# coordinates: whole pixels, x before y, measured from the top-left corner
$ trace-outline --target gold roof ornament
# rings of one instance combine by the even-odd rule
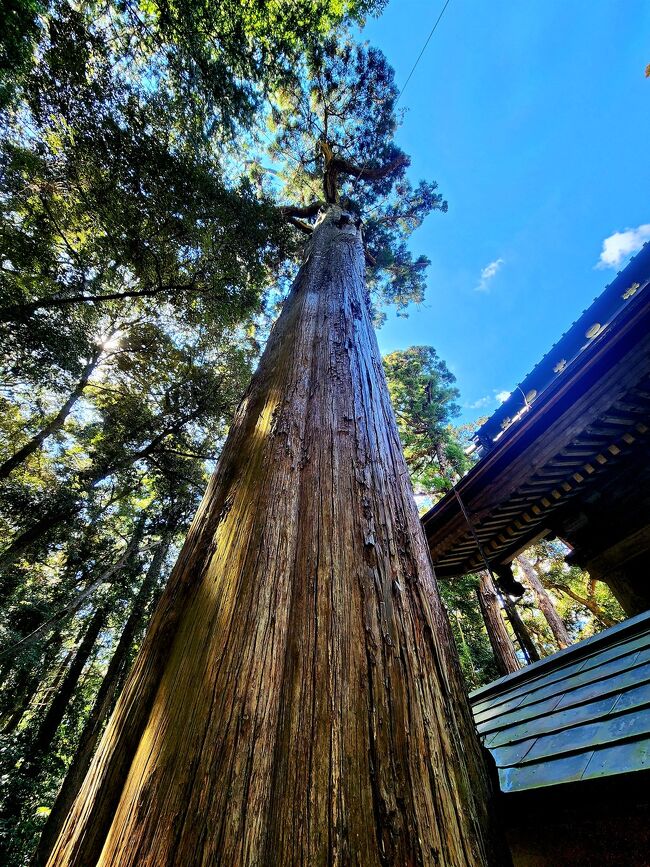
[[[588,339],[592,339],[598,335],[603,330],[603,326],[600,323],[596,322],[586,331],[585,336]]]
[[[638,282],[634,282],[621,296],[622,300],[627,300],[635,294],[640,287],[640,285]]]

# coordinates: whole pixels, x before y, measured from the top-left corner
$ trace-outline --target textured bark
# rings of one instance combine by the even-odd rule
[[[538,604],[560,649],[568,647],[572,642],[565,625],[559,616],[552,601],[536,571],[532,563],[524,556],[519,555],[516,560],[521,567],[526,580],[532,589]]]
[[[520,666],[515,650],[504,623],[499,602],[496,588],[489,573],[484,570],[479,575],[479,586],[477,590],[477,596],[499,673],[505,675],[519,670]]]
[[[361,233],[333,206],[315,229],[308,254],[235,419],[216,470],[147,635],[49,864],[163,867],[170,865],[442,865],[479,865],[489,862],[488,785],[442,606],[434,584],[428,553],[409,483],[366,302]]]
[[[6,461],[0,465],[0,480],[5,478],[32,454],[39,449],[44,441],[62,428],[73,407],[83,393],[92,374],[98,365],[101,355],[101,350],[97,349],[83,370],[79,380],[58,412],[44,427]]]
[[[502,597],[505,611],[521,649],[529,663],[541,660],[539,652],[526,626],[520,616],[515,604],[505,593]]]
[[[73,759],[42,832],[36,852],[31,863],[33,867],[40,867],[46,863],[64,822],[84,780],[104,724],[110,711],[127,666],[132,646],[157,585],[163,563],[171,542],[171,533],[158,546],[142,584],[136,596],[90,713],[84,727]]]

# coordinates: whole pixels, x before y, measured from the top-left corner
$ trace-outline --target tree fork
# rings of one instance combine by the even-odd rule
[[[615,625],[617,621],[607,614],[607,613],[593,598],[585,597],[577,593],[568,586],[560,583],[551,585],[557,590],[577,602],[591,612],[594,616],[603,626],[608,628]]]
[[[427,548],[410,487],[367,305],[361,230],[332,205],[316,225],[308,253],[232,425],[217,468],[87,776],[48,863],[60,867],[100,865],[155,867],[208,863],[230,865],[362,864],[366,867],[415,864],[476,865],[509,863],[493,836],[489,811],[489,786],[444,611],[435,586]]]

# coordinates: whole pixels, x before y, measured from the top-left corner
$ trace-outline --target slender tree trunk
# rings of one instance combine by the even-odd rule
[[[98,636],[106,622],[109,610],[109,602],[104,602],[94,613],[84,630],[82,639],[73,654],[63,677],[56,678],[51,701],[48,708],[29,743],[29,750],[22,765],[12,774],[2,809],[2,820],[9,825],[16,820],[20,814],[26,786],[29,782],[38,779],[41,772],[44,757],[52,744],[70,703],[79,685],[82,674],[95,647]],[[147,514],[143,514],[138,521],[127,549],[131,562],[135,559],[137,552],[137,544],[143,536]],[[0,864],[12,857],[11,849],[12,843],[10,834],[5,834],[0,843]]]
[[[455,483],[453,468],[448,460],[443,447],[440,443],[435,443],[434,448],[440,469],[440,474],[445,483],[445,491],[451,490]]]
[[[1,734],[6,736],[16,730],[25,713],[29,707],[38,689],[41,679],[37,676],[29,680],[25,688],[21,692],[20,696],[16,698],[13,708],[5,712],[0,723],[0,730]]]
[[[106,621],[108,611],[106,606],[102,605],[92,616],[77,650],[64,677],[61,682],[46,713],[31,745],[31,756],[29,760],[29,765],[34,765],[37,757],[41,755],[51,744],[77,686],[80,677],[93,649],[98,636]]]
[[[7,792],[3,802],[0,819],[9,826],[20,814],[26,783],[37,778],[40,773],[44,756],[51,745],[80,679],[81,675],[93,649],[98,636],[106,620],[108,611],[106,606],[102,606],[92,617],[67,671],[54,695],[53,699],[29,745],[29,752],[19,770],[12,769]],[[13,855],[11,835],[5,834],[0,841],[0,863],[11,863]]]
[[[18,466],[26,460],[32,454],[39,449],[46,439],[61,429],[72,408],[81,396],[85,389],[91,376],[98,364],[102,353],[99,347],[93,354],[90,360],[83,370],[80,379],[57,414],[35,435],[10,458],[0,465],[0,479],[4,479]]]
[[[239,865],[362,864],[366,867],[413,864],[482,865],[489,861],[488,787],[451,637],[434,580],[398,437],[366,301],[361,233],[332,206],[315,230],[309,252],[234,421],[217,468],[139,654],[48,864],[160,867],[207,864]]]
[[[572,642],[565,625],[559,616],[552,601],[536,571],[532,563],[524,555],[517,556],[517,561],[521,567],[526,580],[532,589],[538,604],[560,649],[568,647]]]
[[[129,543],[119,558],[108,566],[101,575],[88,586],[81,591],[62,608],[41,624],[29,634],[17,642],[4,653],[12,650],[23,649],[27,646],[36,642],[50,629],[67,617],[72,615],[82,608],[86,602],[103,584],[107,584],[116,580],[116,576],[136,557],[144,533],[147,516],[143,513],[137,523]]]
[[[503,606],[516,638],[523,653],[529,663],[540,660],[540,654],[526,626],[520,616],[515,603],[505,594],[502,595]]]
[[[0,568],[6,568],[13,563],[35,542],[51,531],[61,525],[64,521],[73,516],[77,508],[77,503],[71,503],[64,506],[58,506],[48,511],[37,521],[26,530],[16,535],[0,555]]]
[[[23,717],[29,710],[36,698],[42,685],[51,671],[53,662],[61,646],[62,641],[60,631],[55,631],[44,644],[41,663],[35,668],[30,669],[23,678],[19,678],[11,684],[11,695],[6,697],[4,692],[8,692],[6,682],[14,661],[13,657],[9,658],[6,665],[2,666],[0,681],[4,686],[0,696],[1,718],[0,729],[3,735],[11,734],[17,728]]]
[[[171,531],[160,542],[132,607],[81,735],[75,754],[41,835],[38,847],[32,861],[32,867],[40,867],[46,863],[64,822],[84,780],[104,724],[109,713],[129,659],[129,655],[136,635],[140,627],[156,587],[164,560],[171,543]]]
[[[182,420],[160,432],[143,448],[130,454],[124,459],[109,466],[97,467],[81,475],[76,499],[57,504],[43,515],[39,520],[25,530],[16,534],[9,544],[0,555],[0,569],[5,569],[37,541],[51,533],[77,512],[82,495],[88,492],[100,482],[112,475],[131,466],[137,461],[152,455],[167,437],[178,432],[187,424],[197,417],[198,412],[193,412]]]
[[[489,573],[485,570],[479,573],[479,586],[477,590],[477,596],[499,673],[505,675],[519,670],[520,666],[515,650],[504,623],[499,602],[496,588]]]

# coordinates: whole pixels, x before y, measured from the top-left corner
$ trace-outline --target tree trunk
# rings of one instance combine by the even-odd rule
[[[532,589],[538,604],[560,649],[568,647],[572,642],[565,625],[559,616],[550,597],[542,583],[532,563],[525,556],[519,555],[516,560],[521,567],[526,580]]]
[[[66,618],[80,610],[91,596],[98,591],[101,586],[115,581],[117,576],[135,559],[140,550],[139,546],[144,534],[147,516],[144,512],[139,519],[130,540],[125,549],[118,559],[109,565],[99,577],[75,596],[62,608],[26,636],[19,640],[6,651],[21,649],[38,641],[49,630]]]
[[[36,700],[43,684],[51,671],[54,660],[60,650],[62,642],[60,631],[55,631],[44,644],[42,655],[42,663],[35,664],[32,660],[32,667],[27,671],[21,666],[26,676],[16,679],[7,689],[7,679],[15,661],[13,653],[6,664],[1,667],[0,682],[3,686],[0,695],[0,732],[5,736],[15,731],[25,714],[29,712]]]
[[[515,650],[502,617],[496,588],[489,573],[485,570],[479,573],[479,587],[477,591],[478,600],[498,670],[502,676],[519,670],[520,666]]]
[[[523,653],[529,663],[541,660],[536,646],[513,601],[504,593],[502,598],[504,609],[509,620],[516,638]]]
[[[155,591],[163,563],[171,543],[171,531],[159,544],[127,619],[90,713],[85,724],[72,762],[68,770],[44,828],[35,854],[31,863],[33,867],[40,867],[46,863],[65,820],[87,773],[96,745],[122,679],[136,634],[141,626],[145,613]]]
[[[415,864],[480,865],[489,861],[487,782],[445,616],[433,580],[427,548],[412,495],[367,307],[361,234],[334,205],[316,227],[309,252],[234,421],[218,465],[142,647],[49,864],[160,867],[207,864],[246,865]]]
[[[92,374],[96,368],[102,353],[99,347],[93,354],[90,360],[83,370],[80,379],[55,417],[48,423],[10,458],[0,465],[0,479],[4,479],[18,466],[26,460],[32,454],[39,449],[46,439],[61,429],[66,419],[73,407],[84,391]]]
[[[44,755],[52,743],[100,632],[106,620],[108,611],[105,605],[95,612],[86,628],[82,639],[44,717],[29,745],[29,752],[19,769],[12,769],[0,816],[0,820],[8,826],[19,817],[27,781],[36,779],[40,773]],[[6,833],[0,841],[0,863],[11,863],[13,858],[12,845],[12,835]]]
[[[30,745],[31,753],[29,764],[34,764],[36,759],[50,746],[76,688],[83,670],[90,656],[98,636],[106,621],[108,610],[104,604],[95,612],[87,626],[82,640],[60,685],[54,694],[53,699],[46,713],[34,739]]]
[[[197,418],[198,412],[194,412],[176,423],[166,428],[154,437],[147,445],[114,464],[92,468],[76,477],[79,484],[77,492],[77,499],[57,503],[33,525],[15,535],[9,544],[0,555],[0,569],[5,569],[37,541],[52,532],[73,516],[79,510],[79,501],[83,495],[110,476],[128,468],[138,461],[153,454],[167,437],[178,432],[187,424]]]
[[[565,594],[591,612],[598,621],[604,626],[608,628],[615,625],[618,622],[611,617],[591,598],[580,595],[567,586],[557,584],[556,589],[560,592]]]

